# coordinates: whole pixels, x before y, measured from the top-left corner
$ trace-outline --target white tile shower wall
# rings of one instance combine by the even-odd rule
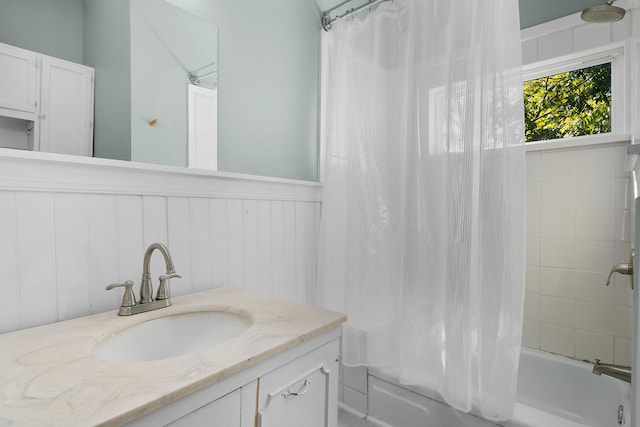
[[[616,276],[611,287],[604,287],[609,270],[615,263],[628,262],[631,236],[631,210],[630,179],[623,169],[625,150],[623,145],[553,151],[527,152],[527,265],[523,345],[565,355],[579,359],[600,359],[627,365],[630,360],[631,293],[627,276]],[[592,25],[584,23],[576,14],[534,27],[522,31],[523,64],[529,64],[630,39],[640,15],[633,9],[624,20],[611,24]]]
[[[596,359],[628,365],[630,360],[631,308],[632,296],[627,276],[616,275],[610,288],[605,286],[608,272],[615,263],[629,262],[630,242],[630,178],[623,168],[626,152],[626,144],[621,143],[556,150],[532,151],[527,152],[527,213],[528,217],[527,242],[527,268],[523,339],[523,345],[580,359]]]
[[[92,192],[77,189],[84,186],[71,173],[66,181],[75,183],[66,188],[21,188],[0,176],[0,269],[3,273],[3,296],[0,300],[0,333],[63,320],[118,308],[122,291],[105,291],[106,284],[127,280],[140,281],[144,249],[152,242],[165,242],[170,249],[177,270],[183,278],[172,280],[171,289],[174,296],[227,285],[240,286],[305,302],[307,287],[315,284],[317,229],[320,202],[316,199],[316,188],[310,185],[310,196],[299,196],[301,184],[289,195],[260,199],[253,196],[212,197],[183,195],[161,195],[143,190],[138,195],[133,184]],[[164,273],[164,261],[157,253],[152,259],[152,278]],[[55,187],[66,185],[62,179]]]
[[[639,18],[635,10],[628,12],[626,18],[613,24],[588,24],[581,20],[579,14],[573,15],[526,29],[521,32],[522,42],[523,64],[525,65],[558,57],[564,55],[604,46],[608,44],[625,40],[631,37],[634,21]]]

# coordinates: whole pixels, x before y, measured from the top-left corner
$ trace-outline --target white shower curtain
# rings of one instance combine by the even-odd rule
[[[347,365],[393,367],[402,382],[435,388],[450,405],[466,412],[472,410],[491,420],[509,420],[513,411],[521,337],[524,284],[524,164],[520,34],[517,0],[397,0],[383,4],[363,21],[339,22],[322,38],[324,185],[320,236],[318,289],[312,294],[318,304],[345,312],[348,316],[343,339],[343,362]]]

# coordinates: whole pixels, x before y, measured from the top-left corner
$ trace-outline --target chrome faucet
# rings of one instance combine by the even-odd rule
[[[167,248],[165,245],[158,243],[152,243],[147,249],[144,255],[143,264],[143,270],[140,291],[140,303],[142,304],[149,303],[153,301],[152,295],[153,291],[150,274],[150,261],[153,251],[157,249],[164,257],[166,268],[166,274],[159,277],[160,284],[157,292],[156,300],[163,300],[169,298],[168,289],[166,285],[166,281],[171,278],[180,278],[181,276],[175,273],[175,269],[171,257]]]
[[[167,281],[172,278],[180,278],[181,276],[175,272],[171,256],[166,246],[160,243],[153,243],[147,249],[144,255],[143,264],[143,270],[140,291],[140,301],[136,302],[135,296],[132,289],[134,282],[129,280],[122,283],[115,283],[107,286],[105,290],[110,290],[116,287],[125,287],[125,291],[118,315],[124,316],[136,314],[161,308],[167,307],[171,305],[170,295]],[[159,285],[155,300],[152,298],[153,290],[150,273],[150,262],[152,254],[156,250],[160,251],[164,258],[167,272],[159,277]]]
[[[592,372],[597,375],[602,375],[602,374],[610,376],[629,383],[631,382],[632,368],[630,367],[618,365],[604,363],[600,363],[600,359],[595,359],[594,367]]]

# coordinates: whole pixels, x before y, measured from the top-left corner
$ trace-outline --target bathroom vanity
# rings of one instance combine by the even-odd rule
[[[16,426],[41,425],[87,426],[91,425],[112,426],[204,426],[237,427],[336,426],[340,327],[346,318],[341,314],[236,288],[222,288],[174,298],[171,307],[130,316],[119,316],[114,311],[0,335],[0,424]],[[248,327],[214,346],[172,357],[137,362],[126,346],[107,356],[95,351],[99,344],[118,337],[142,323],[153,325],[158,320],[171,323],[174,319],[210,312],[241,317],[249,322]],[[162,327],[148,339],[164,339]]]

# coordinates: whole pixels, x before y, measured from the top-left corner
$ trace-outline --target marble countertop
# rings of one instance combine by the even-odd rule
[[[117,316],[117,310],[0,335],[0,426],[62,425],[67,426],[120,425],[177,400],[191,393],[258,363],[302,342],[338,326],[346,320],[345,315],[237,288],[221,288],[173,298],[171,307],[125,317]],[[167,359],[145,362],[111,362],[93,357],[93,350],[98,343],[120,330],[141,322],[174,314],[212,310],[233,312],[250,317],[253,322],[250,328],[231,340],[198,353]]]

